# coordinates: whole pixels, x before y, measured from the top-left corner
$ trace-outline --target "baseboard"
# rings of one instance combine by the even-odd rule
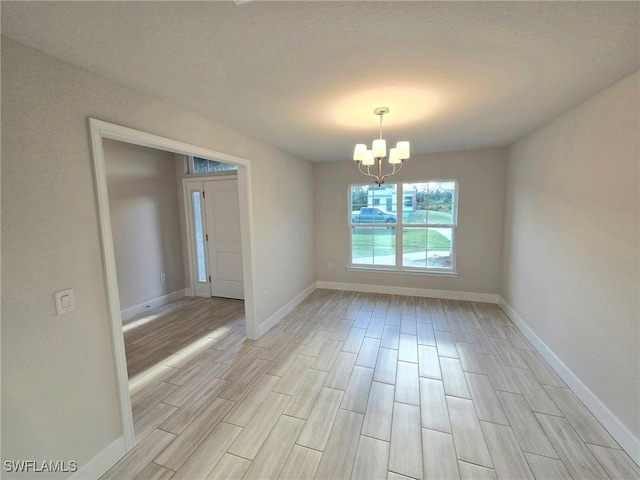
[[[155,298],[149,300],[145,302],[123,310],[121,312],[121,317],[124,324],[128,321],[144,312],[147,307],[155,308],[164,305],[187,295],[187,289],[182,289],[177,291]]]
[[[308,296],[316,290],[316,283],[314,283],[308,287],[286,304],[259,325],[258,332],[258,337],[262,336],[265,333],[290,312]]]
[[[569,367],[562,362],[503,298],[499,296],[499,305],[503,309],[529,341],[533,344],[542,356],[612,436],[636,463],[640,465],[640,438],[636,437],[580,379]]]
[[[184,296],[188,296],[192,297],[195,296],[194,290],[191,288],[185,288],[184,291]]]
[[[494,294],[487,294],[430,289],[374,285],[333,282],[321,281],[317,281],[317,288],[322,289],[341,290],[359,292],[366,292],[384,294],[388,294],[423,297],[444,299],[472,301],[491,303],[498,303],[498,295]]]
[[[97,455],[89,461],[83,465],[79,465],[78,470],[68,478],[71,480],[94,480],[101,477],[107,471],[121,458],[127,453],[125,438],[122,436],[116,440],[104,449]]]

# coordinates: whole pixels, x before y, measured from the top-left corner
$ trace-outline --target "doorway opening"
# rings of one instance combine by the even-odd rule
[[[239,222],[244,303],[245,307],[245,329],[247,338],[257,338],[258,330],[254,299],[252,233],[251,188],[251,164],[249,160],[209,149],[90,118],[89,123],[97,198],[98,213],[101,230],[102,249],[110,325],[120,408],[121,421],[125,445],[128,451],[135,445],[136,441],[133,422],[121,313],[109,202],[103,143],[103,138],[199,158],[237,165],[238,216]]]

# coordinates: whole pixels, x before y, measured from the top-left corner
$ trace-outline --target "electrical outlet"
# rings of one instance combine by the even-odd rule
[[[328,270],[331,271],[333,267],[331,262],[329,262],[328,265]]]
[[[268,297],[268,291],[266,288],[263,292],[263,301],[267,301]]]
[[[166,277],[165,278],[165,273],[161,273],[160,276],[160,281],[163,282],[164,282]]]

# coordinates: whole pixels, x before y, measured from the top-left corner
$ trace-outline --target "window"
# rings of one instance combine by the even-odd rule
[[[193,205],[193,217],[195,237],[196,259],[197,280],[202,283],[206,282],[206,268],[205,253],[204,232],[202,218],[201,192],[198,190],[194,190],[191,192]]]
[[[188,157],[186,162],[186,169],[185,173],[193,174],[228,171],[237,171],[237,165],[229,164],[213,160],[196,157]]]
[[[385,184],[381,186],[363,185],[351,185],[350,191],[351,265],[355,267],[376,268],[391,270],[423,272],[455,272],[455,232],[457,220],[457,182],[453,180],[440,180],[401,184]]]

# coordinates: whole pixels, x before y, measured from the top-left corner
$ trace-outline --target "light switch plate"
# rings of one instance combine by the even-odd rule
[[[60,315],[75,310],[75,304],[74,293],[73,289],[69,289],[61,291],[54,293],[57,315]]]

